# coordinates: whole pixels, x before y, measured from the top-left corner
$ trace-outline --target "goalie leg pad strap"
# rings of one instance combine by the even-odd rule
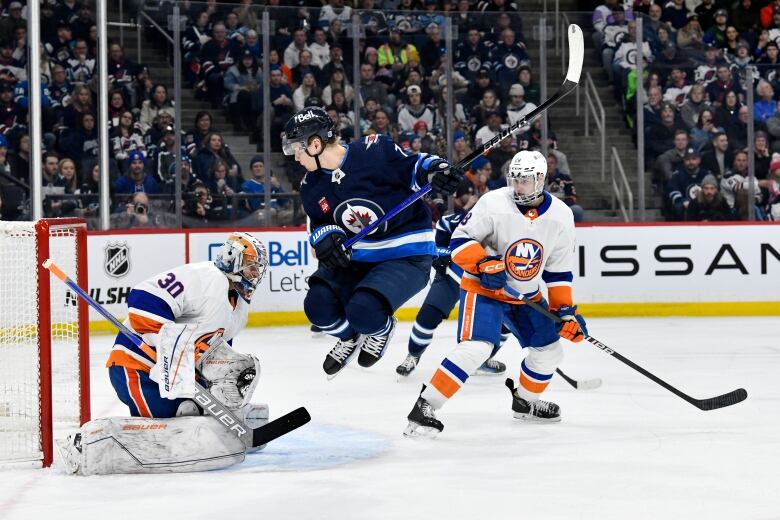
[[[225,468],[244,461],[245,456],[245,445],[237,436],[211,417],[199,417],[186,416],[164,419],[128,418],[104,418],[91,421],[82,426],[79,446],[70,445],[66,448],[77,462],[77,473],[81,475],[128,473],[165,473],[202,471]]]

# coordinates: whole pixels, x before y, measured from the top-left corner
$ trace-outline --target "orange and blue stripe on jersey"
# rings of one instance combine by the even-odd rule
[[[563,306],[573,306],[572,286],[573,274],[571,271],[559,272],[554,272],[545,270],[542,274],[542,278],[548,289],[549,305],[552,310],[556,310]]]
[[[135,289],[130,292],[128,299],[128,319],[131,329],[139,334],[158,333],[164,324],[175,320],[175,316],[169,305],[161,298],[146,291]],[[148,372],[156,361],[156,352],[154,347],[144,344],[139,347],[121,333],[116,337],[114,346],[109,356],[106,367],[117,365]]]

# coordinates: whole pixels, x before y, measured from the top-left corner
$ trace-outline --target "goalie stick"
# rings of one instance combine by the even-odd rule
[[[595,389],[600,387],[603,381],[599,378],[584,380],[576,380],[567,375],[562,371],[558,367],[555,372],[569,384],[573,387],[578,390],[590,390]]]
[[[747,398],[747,392],[743,387],[715,397],[700,399],[696,399],[686,394],[620,354],[592,336],[588,335],[584,338],[602,351],[632,368],[643,375],[701,410],[706,411],[717,409],[737,404]],[[561,318],[541,305],[532,301],[511,287],[505,286],[504,291],[513,297],[521,300],[526,304],[558,323],[563,322]]]
[[[567,95],[576,89],[580,78],[584,56],[584,43],[582,31],[575,23],[568,27],[569,61],[567,75],[562,85],[556,93],[514,124],[501,131],[494,137],[479,147],[457,164],[454,168],[459,169],[465,168],[480,156],[499,145],[501,141],[540,116],[547,110]],[[346,250],[351,247],[380,226],[398,214],[431,191],[432,187],[429,183],[397,205],[380,218],[362,229],[354,236],[344,242],[343,246]]]
[[[258,428],[250,428],[227,407],[220,402],[205,388],[196,381],[196,395],[192,398],[204,411],[208,415],[213,417],[241,439],[247,447],[258,447],[274,440],[308,423],[312,419],[307,411],[303,406]],[[64,283],[118,329],[123,334],[139,347],[143,344],[142,340],[88,294],[50,259],[43,261],[43,267],[47,269],[56,277]]]

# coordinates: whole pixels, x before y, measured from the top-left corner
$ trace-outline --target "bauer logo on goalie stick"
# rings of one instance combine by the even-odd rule
[[[104,268],[106,273],[110,276],[116,278],[120,278],[128,274],[130,267],[130,254],[129,247],[126,242],[120,243],[109,243],[105,246],[105,257]]]
[[[540,271],[542,264],[544,251],[542,245],[537,241],[530,239],[520,239],[509,246],[506,251],[505,258],[506,271],[514,278],[520,281],[528,281],[534,278]]]

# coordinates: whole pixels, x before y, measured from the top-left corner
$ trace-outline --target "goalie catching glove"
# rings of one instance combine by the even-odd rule
[[[248,404],[257,385],[260,373],[260,364],[258,358],[252,355],[244,354],[236,351],[220,336],[216,336],[211,341],[208,349],[201,357],[198,363],[200,376],[205,380],[205,385],[214,397],[231,409],[237,409]]]

